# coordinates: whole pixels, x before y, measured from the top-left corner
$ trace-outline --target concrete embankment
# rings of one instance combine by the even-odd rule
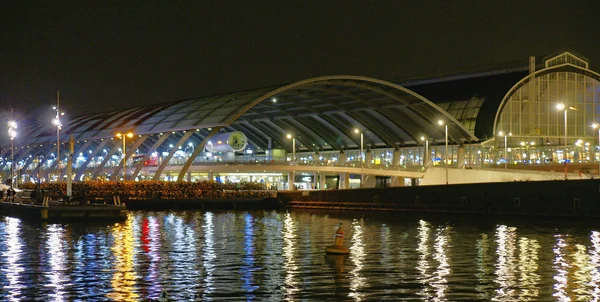
[[[567,180],[508,182],[464,184],[407,187],[375,188],[344,190],[326,190],[279,192],[278,198],[283,201],[285,206],[293,208],[341,210],[405,211],[422,212],[496,214],[544,216],[587,217],[600,218],[600,180],[594,179],[587,180]]]

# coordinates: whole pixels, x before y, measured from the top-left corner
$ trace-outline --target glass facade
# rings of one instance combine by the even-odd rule
[[[598,129],[592,127],[594,123],[600,123],[600,84],[597,74],[587,69],[589,64],[585,60],[567,52],[547,60],[544,68],[531,74],[516,85],[505,97],[496,116],[494,130],[497,135],[495,146],[503,149],[506,135],[509,162],[541,163],[581,162],[598,160]]]

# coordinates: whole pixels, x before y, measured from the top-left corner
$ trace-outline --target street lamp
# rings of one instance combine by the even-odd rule
[[[123,151],[123,179],[125,182],[126,178],[126,159],[127,161],[126,154],[126,137],[132,138],[133,137],[133,133],[130,132],[125,134],[117,133],[116,135],[117,137],[122,139]]]
[[[60,111],[59,102],[59,93],[57,90],[57,105],[52,107],[56,113],[54,120],[53,118],[53,123],[56,127],[57,131],[57,153],[56,157],[58,172],[58,180],[60,181],[61,176],[60,159],[60,131],[62,127],[62,124],[60,120],[60,116],[62,116],[66,113]]]
[[[8,123],[8,134],[10,138],[11,142],[11,187],[13,186],[14,180],[14,165],[15,167],[14,158],[14,138],[15,140],[17,134],[16,133],[17,125],[15,121],[11,119]],[[15,188],[17,185],[17,183],[15,183]]]
[[[363,149],[364,137],[363,132],[356,128],[354,131],[357,134],[361,133],[360,134],[360,157],[359,155],[361,166],[361,181],[360,186],[363,187],[364,179],[364,156]]]
[[[593,123],[592,126],[594,129],[598,129],[598,149],[600,153],[600,124],[596,123]],[[598,174],[600,174],[600,157],[598,160],[598,166],[599,164],[598,170]]]
[[[423,159],[423,166],[427,167],[429,155],[428,146],[429,145],[428,142],[429,140],[427,139],[423,136],[420,137],[421,141],[425,141],[425,153]]]
[[[506,133],[502,131],[500,131],[499,134],[500,136],[504,136],[504,147],[505,163],[504,168],[507,169],[508,156],[507,143],[507,136],[512,136],[512,133]]]
[[[578,110],[575,108],[570,106],[568,107],[563,103],[558,103],[555,107],[559,110],[564,110],[564,160],[565,169],[564,167],[565,175],[565,181],[568,177],[567,172],[568,171],[567,166],[568,162],[567,141],[567,132],[568,134],[567,127],[567,111],[570,110]]]
[[[446,181],[446,185],[448,185],[448,128],[446,123],[442,120],[438,120],[438,125],[442,126],[442,124],[445,128],[445,159]]]
[[[295,156],[296,150],[296,141],[295,137],[290,134],[287,134],[287,138],[290,139],[292,139],[292,162],[296,163],[296,154]]]

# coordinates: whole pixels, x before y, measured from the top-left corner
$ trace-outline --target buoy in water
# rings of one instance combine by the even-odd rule
[[[327,246],[324,251],[328,254],[349,254],[349,249],[344,247],[343,244],[344,236],[344,232],[342,226],[342,224],[340,223],[336,232],[334,236],[334,244],[331,246]]]

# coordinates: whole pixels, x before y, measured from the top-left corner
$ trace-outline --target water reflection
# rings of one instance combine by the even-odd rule
[[[202,227],[204,234],[204,243],[202,256],[203,258],[203,265],[205,270],[204,285],[204,290],[202,300],[207,301],[211,295],[215,291],[214,285],[215,261],[217,257],[215,250],[214,220],[214,214],[210,212],[204,213],[204,223]]]
[[[64,273],[67,268],[65,264],[66,258],[66,252],[68,248],[64,238],[65,234],[64,233],[65,231],[62,225],[52,224],[48,226],[46,232],[47,236],[46,245],[49,267],[50,271],[46,273],[48,283],[46,286],[53,291],[48,295],[55,301],[61,301],[65,300],[65,285],[68,281],[67,277]]]
[[[433,258],[437,263],[437,267],[433,274],[433,276],[430,281],[431,286],[435,289],[435,295],[433,298],[434,301],[446,301],[446,291],[448,288],[448,281],[446,278],[450,273],[449,257],[447,255],[447,250],[449,249],[450,241],[449,233],[451,228],[447,227],[439,227],[436,232],[436,236],[434,246],[434,253]]]
[[[21,263],[21,259],[23,251],[23,244],[20,238],[20,228],[21,220],[14,218],[6,217],[4,220],[4,226],[2,232],[4,240],[2,256],[3,260],[1,261],[7,263],[2,266],[2,273],[6,278],[8,282],[2,287],[3,291],[7,291],[6,299],[13,301],[18,301],[21,299],[22,291],[26,286],[21,282],[21,275],[24,271],[24,267]]]
[[[172,301],[244,300],[260,301],[350,300],[357,301],[408,300],[439,301],[531,301],[568,300],[594,301],[600,299],[600,236],[598,229],[562,229],[550,224],[540,227],[469,221],[463,225],[444,220],[420,219],[400,221],[353,213],[346,217],[335,217],[318,213],[290,212],[134,212],[122,223],[93,227],[62,224],[32,225],[10,217],[0,221],[0,301],[36,300],[41,301],[79,300],[140,301],[159,298],[164,290]],[[346,244],[352,252],[346,257],[325,257],[324,248],[329,244],[340,220],[346,225]]]
[[[590,253],[590,265],[592,268],[591,273],[591,277],[590,288],[591,286],[590,294],[595,302],[600,300],[600,232],[596,231],[592,231],[590,237],[591,242]]]
[[[287,259],[284,255],[284,253],[293,253],[293,251],[288,250],[294,245],[292,239],[286,240],[286,236],[283,231],[281,219],[282,215],[273,213],[262,219],[265,237],[265,253],[264,266],[266,279],[263,285],[264,290],[274,295],[281,296],[284,280],[280,269],[287,263]]]
[[[124,223],[116,223],[111,229],[111,234],[114,241],[111,249],[114,259],[114,266],[111,284],[113,291],[106,296],[111,299],[119,301],[135,301],[140,299],[136,287],[137,274],[134,268],[134,250],[133,239],[134,237],[132,227],[134,219],[129,219]]]
[[[418,256],[417,269],[419,273],[419,281],[422,285],[418,293],[423,299],[428,300],[432,299],[431,290],[429,286],[429,283],[431,276],[429,272],[430,265],[429,260],[430,253],[429,248],[429,239],[431,228],[430,224],[426,221],[420,220],[418,230],[418,244],[417,248]]]
[[[142,252],[139,256],[141,270],[141,274],[145,283],[151,285],[145,293],[146,296],[151,297],[158,297],[163,290],[162,285],[159,281],[160,279],[161,248],[162,246],[160,238],[161,237],[160,222],[156,216],[150,215],[146,217],[141,218],[140,242],[141,241]],[[140,221],[137,218],[136,221]]]
[[[366,256],[365,245],[363,235],[364,228],[362,225],[362,220],[356,219],[352,221],[352,235],[349,259],[354,264],[354,268],[348,272],[351,274],[350,287],[350,293],[347,295],[357,301],[362,301],[364,298],[364,294],[362,290],[366,285],[366,278],[362,274],[363,266],[363,262]]]
[[[521,289],[519,297],[519,301],[534,301],[539,299],[539,289],[541,278],[538,272],[539,252],[540,246],[537,240],[524,237],[520,237],[519,240],[519,256],[518,260],[519,278],[519,286]]]
[[[254,239],[255,227],[252,215],[246,214],[244,216],[245,224],[244,251],[245,255],[242,259],[243,264],[241,268],[242,278],[244,282],[242,288],[245,293],[246,299],[251,300],[256,297],[251,293],[259,287],[255,283],[253,271],[256,270],[255,265],[255,243]]]
[[[294,221],[290,213],[286,213],[283,226],[283,236],[284,240],[283,251],[283,256],[285,260],[284,266],[285,276],[284,282],[285,296],[287,300],[293,300],[295,295],[299,290],[296,279],[296,273],[299,268],[296,263],[295,256],[295,252],[296,230]]]
[[[493,262],[490,249],[490,239],[488,234],[482,233],[476,242],[477,255],[475,261],[476,259],[476,271],[475,275],[477,278],[476,291],[477,289],[477,299],[484,300],[489,300],[490,296],[488,292],[493,282],[493,266],[489,265]]]
[[[566,240],[564,239],[562,234],[555,235],[556,241],[553,250],[555,257],[553,261],[553,268],[557,271],[553,278],[555,280],[553,296],[557,298],[559,302],[560,301],[571,301],[571,300],[567,293],[568,279],[568,269],[570,265],[565,258],[566,250],[568,246]]]
[[[516,260],[515,256],[516,244],[516,228],[503,225],[499,225],[496,230],[496,240],[497,248],[496,253],[498,257],[497,260],[495,273],[497,277],[495,281],[498,285],[495,296],[492,300],[496,301],[509,301],[518,299],[516,290],[517,286],[516,281]]]

